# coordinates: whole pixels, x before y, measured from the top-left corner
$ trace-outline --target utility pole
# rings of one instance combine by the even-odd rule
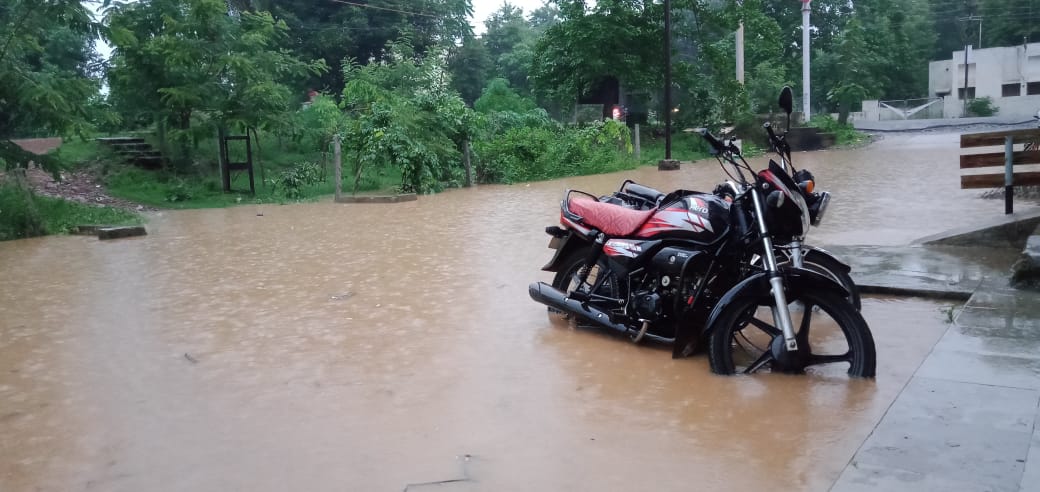
[[[811,0],[802,0],[802,13],[803,21],[802,25],[803,71],[803,118],[808,121],[810,114],[810,96],[811,92],[810,81],[810,8]]]
[[[672,160],[671,151],[671,120],[672,112],[671,89],[671,23],[670,0],[664,0],[664,30],[665,38],[664,42],[665,70],[664,109],[665,117],[665,160]]]
[[[744,25],[742,19],[736,32],[736,79],[740,84],[744,84]]]
[[[736,79],[740,84],[744,84],[745,79],[744,74],[744,28],[743,17],[742,14],[736,34],[735,47],[736,51],[735,55],[736,67]],[[743,4],[742,0],[737,0],[738,8],[742,8]]]
[[[964,64],[964,80],[962,100],[963,108],[962,117],[968,117],[968,105],[969,95],[968,91],[969,77],[969,53],[971,49],[969,27],[970,22],[975,21],[979,21],[979,45],[981,48],[982,32],[982,17],[975,15],[975,7],[974,2],[965,1],[965,7],[968,11],[969,15],[957,19],[965,24],[963,33],[965,44],[964,53],[965,51]]]

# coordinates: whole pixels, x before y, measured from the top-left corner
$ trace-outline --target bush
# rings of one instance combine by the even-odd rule
[[[321,180],[322,174],[322,169],[317,163],[311,162],[301,162],[282,172],[274,179],[268,180],[272,187],[284,194],[285,197],[291,199],[301,199],[304,195],[304,188],[317,183]]]
[[[986,117],[996,115],[999,110],[993,103],[992,99],[988,97],[983,97],[969,100],[967,104],[966,112],[968,116],[981,117]]]
[[[859,143],[866,140],[867,136],[857,130],[850,124],[842,124],[829,115],[820,115],[812,118],[807,125],[818,128],[823,132],[835,134],[835,140],[837,145],[851,145]]]
[[[631,150],[631,137],[629,129],[622,123],[610,120],[575,127],[566,127],[558,125],[534,126],[517,126],[477,140],[474,145],[477,179],[482,182],[499,182],[510,183],[522,181],[542,180],[574,175],[610,172],[634,167],[639,164],[629,157]]]
[[[0,183],[0,240],[10,240],[50,234],[60,234],[69,232],[78,225],[119,225],[140,223],[142,218],[131,212],[120,209],[82,204],[66,200],[39,196],[35,196],[31,190],[15,182]]]
[[[37,208],[35,198],[31,191],[18,183],[5,181],[0,184],[0,240],[6,240],[38,236],[46,233],[42,216]]]

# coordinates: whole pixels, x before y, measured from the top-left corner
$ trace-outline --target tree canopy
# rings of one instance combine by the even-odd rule
[[[0,166],[9,167],[24,165],[31,157],[9,142],[10,138],[32,136],[68,135],[86,132],[91,126],[90,104],[100,87],[98,58],[93,49],[95,39],[99,36],[100,28],[79,0],[9,0],[0,5]]]

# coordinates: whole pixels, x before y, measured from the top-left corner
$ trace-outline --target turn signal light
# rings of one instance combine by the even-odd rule
[[[813,193],[814,189],[814,180],[807,180],[799,183],[799,187],[806,193]]]

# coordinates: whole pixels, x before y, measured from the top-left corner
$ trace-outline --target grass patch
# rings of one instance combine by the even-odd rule
[[[47,234],[65,234],[71,232],[74,227],[80,225],[107,225],[116,226],[141,224],[145,221],[140,215],[123,209],[82,204],[77,202],[55,198],[39,196],[35,196],[36,205],[44,221],[44,228]]]
[[[49,153],[53,156],[61,163],[63,168],[68,169],[72,169],[95,162],[100,158],[105,157],[112,153],[106,149],[103,145],[93,140],[84,140],[76,138],[69,140],[63,142],[61,146]]]
[[[256,196],[248,193],[248,176],[244,173],[233,173],[231,185],[232,192],[224,194],[219,176],[181,176],[162,171],[148,171],[124,165],[104,178],[110,195],[131,201],[161,208],[183,209],[210,208],[253,203],[286,203],[296,201],[309,201],[333,194],[335,190],[334,177],[326,175],[323,182],[320,176],[312,181],[304,181],[293,184],[286,183],[285,174],[292,174],[292,168],[266,171],[267,183],[261,183],[259,172],[255,171]],[[382,169],[364,175],[358,191],[365,193],[394,193],[401,183],[400,171],[393,169]],[[353,189],[353,181],[344,175],[343,191],[348,195]]]
[[[672,135],[672,158],[684,161],[695,161],[710,157],[707,144],[703,137],[695,133],[677,132]],[[643,130],[641,137],[641,147],[640,165],[655,165],[665,158],[665,140],[663,136],[654,137],[650,131]]]
[[[865,133],[858,131],[850,124],[841,124],[829,115],[819,115],[814,117],[809,121],[808,125],[819,129],[824,132],[835,134],[835,141],[837,146],[842,147],[856,146],[861,145],[869,141],[869,136]]]
[[[70,232],[76,225],[131,225],[143,223],[143,218],[135,213],[121,209],[88,205],[56,198],[37,196],[28,189],[13,182],[0,183],[0,240],[9,240],[51,234],[64,234]]]

